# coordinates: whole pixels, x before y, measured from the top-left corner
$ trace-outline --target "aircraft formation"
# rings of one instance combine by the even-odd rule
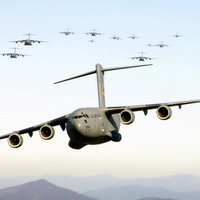
[[[23,35],[28,35],[28,38],[20,40],[10,41],[10,42],[18,44],[18,43],[22,43],[26,46],[31,46],[36,43],[43,43],[48,41],[43,41],[39,40],[31,39],[31,35],[36,35],[34,34],[29,33]],[[93,38],[97,36],[105,35],[99,32],[96,29],[92,29],[94,30],[84,33],[91,36],[92,38],[87,41],[91,43],[97,42],[93,39]],[[10,56],[10,58],[17,58],[21,56],[23,57],[27,55],[21,54],[16,53],[16,48],[17,50],[16,46],[13,53],[1,53],[0,55],[6,56],[4,55]],[[134,56],[128,58],[136,59],[139,61],[151,60],[153,58],[148,57],[144,57],[142,52],[142,54],[140,57]],[[170,46],[162,42],[154,45],[150,44],[146,44],[150,47],[154,47],[153,46],[162,48]],[[68,36],[75,34],[75,32],[70,31],[68,27],[67,31],[58,32],[61,34]],[[114,35],[108,38],[116,40],[118,41],[123,39],[119,36]],[[139,37],[133,34],[127,37],[128,38],[134,40],[139,38]],[[177,38],[181,37],[181,35],[177,33],[173,35],[171,36]]]
[[[200,103],[200,99],[183,101],[138,105],[129,105],[109,107],[106,106],[105,94],[104,75],[106,72],[111,71],[128,69],[146,67],[148,67],[152,64],[109,68],[103,68],[100,64],[96,64],[95,70],[56,82],[54,83],[56,84],[87,76],[94,74],[96,74],[97,79],[98,99],[99,107],[93,107],[79,108],[65,115],[27,128],[14,131],[10,133],[0,136],[0,139],[7,139],[10,147],[15,148],[22,146],[23,142],[22,134],[28,134],[31,138],[37,130],[42,139],[49,140],[53,138],[55,134],[54,126],[59,126],[62,130],[67,132],[69,139],[68,146],[74,149],[80,149],[88,145],[96,145],[105,143],[110,141],[119,142],[122,138],[120,131],[120,124],[128,125],[133,123],[135,119],[135,112],[142,111],[146,116],[149,110],[155,109],[157,116],[160,120],[168,120],[172,115],[171,107],[178,106],[180,110],[183,105],[198,103]],[[46,41],[34,40],[30,39],[30,34],[28,34],[28,39],[11,41],[17,43],[23,43],[30,46],[34,43],[40,43]],[[24,57],[26,55],[16,53],[16,48],[14,48],[14,53],[4,53],[0,55],[6,55],[12,58],[16,58],[20,56]],[[143,56],[143,52],[141,52],[142,55],[138,57],[129,57],[132,59],[138,59],[139,61],[150,60],[153,58]],[[103,35],[95,30],[85,33],[93,37]],[[60,32],[60,33],[68,36],[74,34],[74,33],[67,30],[67,32]],[[139,38],[133,35],[129,38],[134,39]],[[113,40],[118,40],[118,36],[113,36]],[[155,46],[161,47],[159,43]],[[94,42],[93,38],[90,42]],[[162,42],[163,48],[165,45]]]
[[[33,46],[31,45],[35,43],[39,43],[39,44],[43,42],[47,42],[48,41],[34,40],[30,38],[31,35],[35,35],[33,34],[27,33],[29,34],[25,34],[23,35],[28,35],[28,38],[26,39],[13,41],[9,41],[17,44],[20,43],[22,43],[26,46]],[[20,54],[16,53],[16,49],[19,49],[15,47],[14,48],[13,47],[14,51],[13,53],[4,53],[0,54],[1,55],[5,56],[6,55],[11,57],[9,58],[16,58],[21,56],[23,57],[28,55]]]
[[[84,33],[93,37],[103,35],[105,35],[101,33],[96,31],[98,30],[94,29],[90,32],[89,32]],[[142,54],[140,57],[134,56],[136,57],[129,57],[127,58],[137,59],[139,61],[151,60],[153,58],[148,57],[144,57],[143,55],[143,52],[141,52]],[[161,42],[157,44],[152,45],[154,44],[147,44],[147,46],[152,47],[157,47],[162,48],[170,46],[166,44],[165,44],[162,42]],[[112,36],[108,38],[111,39],[118,41],[122,40],[123,39],[119,36],[115,35]],[[61,34],[68,35],[68,36],[72,34],[74,34],[74,32],[70,32],[68,28],[66,32],[60,32]],[[129,38],[133,40],[138,39],[139,37],[133,34],[127,37],[128,38]],[[172,36],[172,37],[176,37],[177,38],[181,37],[181,35],[177,33],[173,35]],[[96,42],[93,38],[89,40],[88,41],[92,43]]]

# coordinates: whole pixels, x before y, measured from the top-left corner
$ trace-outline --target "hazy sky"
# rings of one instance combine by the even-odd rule
[[[5,134],[50,120],[69,113],[80,107],[98,106],[96,79],[95,75],[90,76],[57,85],[52,84],[60,80],[94,70],[96,64],[99,63],[106,68],[152,63],[154,66],[105,73],[106,106],[134,105],[197,99],[200,98],[200,88],[199,79],[200,73],[199,58],[200,30],[199,26],[200,12],[200,2],[195,0],[143,0],[139,1],[133,0],[92,0],[76,0],[72,1],[66,0],[49,1],[33,0],[9,0],[1,2],[0,11],[0,53],[12,52],[14,47],[18,47],[17,52],[29,55],[23,58],[12,59],[1,56],[0,61],[1,122],[0,135]],[[122,141],[118,143],[110,142],[105,144],[93,146],[87,146],[80,150],[73,150],[68,145],[69,138],[66,132],[57,127],[55,136],[52,140],[46,141],[42,140],[37,131],[31,139],[28,135],[24,135],[24,144],[18,149],[11,149],[6,140],[0,140],[0,176],[56,174],[68,174],[78,176],[84,176],[102,174],[109,174],[119,177],[150,177],[170,175],[178,173],[187,173],[200,176],[200,104],[184,106],[180,110],[176,107],[172,108],[172,117],[166,121],[162,121],[157,118],[155,110],[149,111],[148,115],[144,116],[143,112],[136,112],[136,121],[129,126],[121,125]],[[47,43],[35,44],[31,47],[8,42],[13,40],[26,39],[26,33],[36,34],[31,38],[49,42]],[[146,52],[145,56],[155,58],[150,61],[141,62],[126,58],[132,56],[139,56],[141,51]],[[103,35],[94,37],[84,34],[94,28]],[[150,47],[146,44],[157,44],[161,42],[168,44],[167,48]],[[76,34],[68,36],[60,35],[59,31],[66,31],[67,27]],[[108,38],[114,35],[119,36],[123,39],[119,41]],[[134,33],[139,39],[132,40],[127,37]],[[180,38],[171,37],[176,33],[181,34]],[[96,42],[92,43],[88,42],[92,37]]]

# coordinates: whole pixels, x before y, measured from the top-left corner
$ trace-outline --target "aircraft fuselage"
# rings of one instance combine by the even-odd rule
[[[30,40],[25,40],[24,45],[30,45],[28,46],[32,45],[32,42]]]
[[[106,115],[104,109],[105,108],[80,108],[82,109],[75,110],[69,117],[66,124],[67,132],[70,138],[70,139],[69,145],[73,148],[77,148],[76,145],[81,146],[81,148],[86,145],[89,144],[99,144],[107,142],[111,140],[114,141],[120,141],[121,139],[121,135],[117,132],[119,132],[120,124],[119,118],[117,114],[110,115]],[[70,144],[71,142],[72,144],[71,146]]]
[[[17,58],[17,55],[13,53],[13,54],[10,55],[10,58]]]

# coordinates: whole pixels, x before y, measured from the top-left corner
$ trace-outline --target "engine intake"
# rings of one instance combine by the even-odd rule
[[[11,146],[9,147],[16,148],[20,147],[23,143],[23,139],[21,135],[17,133],[15,133],[11,134],[8,138],[8,144]]]
[[[121,122],[122,123],[126,125],[133,123],[134,119],[135,121],[135,116],[133,112],[130,110],[123,110],[120,114],[119,118]]]
[[[55,132],[53,127],[49,125],[45,125],[41,127],[39,131],[40,137],[45,140],[48,140],[53,138],[55,133]]]
[[[157,110],[157,114],[158,118],[162,120],[166,120],[170,118],[172,114],[171,108],[170,108],[167,106],[164,105],[160,106]]]

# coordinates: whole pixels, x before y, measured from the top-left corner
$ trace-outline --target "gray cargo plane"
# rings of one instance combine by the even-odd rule
[[[138,59],[140,61],[144,61],[148,59],[150,60],[153,59],[149,57],[145,57],[143,56],[144,52],[140,52],[141,54],[141,56],[137,57],[130,57],[128,58],[134,59]]]
[[[67,31],[61,32],[59,33],[62,34],[67,35],[74,34],[74,32],[70,32],[68,28]]]
[[[121,40],[121,38],[117,36],[113,35],[115,36],[110,37],[110,39],[119,40]]]
[[[47,42],[45,41],[35,40],[31,40],[30,37],[30,35],[35,35],[33,34],[28,33],[30,34],[26,34],[24,35],[28,35],[28,39],[22,40],[12,41],[10,42],[20,43],[24,43],[24,45],[29,46],[31,46],[33,42],[34,43],[36,43]]]
[[[178,37],[182,37],[182,36],[176,33],[176,34],[171,36],[175,37],[178,38]]]
[[[27,55],[21,54],[16,53],[16,48],[17,50],[16,46],[14,49],[13,47],[14,51],[13,53],[6,53],[0,54],[1,55],[5,56],[6,55],[11,57],[9,58],[16,58],[20,56],[24,57],[25,56]]]
[[[88,34],[92,36],[103,35],[100,33],[96,32],[96,30],[94,28],[92,32],[88,32],[85,34]]]
[[[128,38],[134,39],[139,38],[137,36],[133,35],[128,37]]]
[[[154,45],[150,44],[146,44],[150,47],[154,46],[159,47],[161,48],[166,47],[170,45],[167,45],[162,42],[161,43]]]
[[[170,45],[167,45],[162,42],[159,44],[153,46],[156,46],[161,48],[166,47]]]
[[[167,103],[162,103],[142,105],[121,106],[117,107],[106,107],[105,99],[104,84],[104,73],[109,71],[125,69],[147,66],[152,65],[142,65],[132,66],[113,68],[104,68],[98,63],[95,70],[57,82],[55,84],[90,75],[95,74],[97,75],[97,83],[98,91],[99,107],[80,108],[76,110],[71,113],[49,121],[27,128],[23,129],[4,135],[0,136],[0,139],[8,138],[8,142],[11,147],[15,148],[20,147],[23,143],[23,139],[21,135],[27,133],[31,138],[34,131],[38,131],[42,139],[48,140],[54,137],[55,132],[53,127],[59,125],[63,131],[66,130],[68,134],[70,139],[68,144],[71,148],[76,149],[80,149],[87,145],[95,145],[104,143],[110,141],[119,142],[121,139],[121,135],[119,132],[120,127],[120,123],[127,125],[133,123],[135,117],[134,112],[139,111],[143,111],[146,116],[149,109],[157,109],[157,114],[158,118],[162,120],[166,120],[170,118],[172,114],[171,108],[169,107],[176,106],[181,107],[182,105],[195,103],[199,103],[200,99],[196,100],[175,102]]]

